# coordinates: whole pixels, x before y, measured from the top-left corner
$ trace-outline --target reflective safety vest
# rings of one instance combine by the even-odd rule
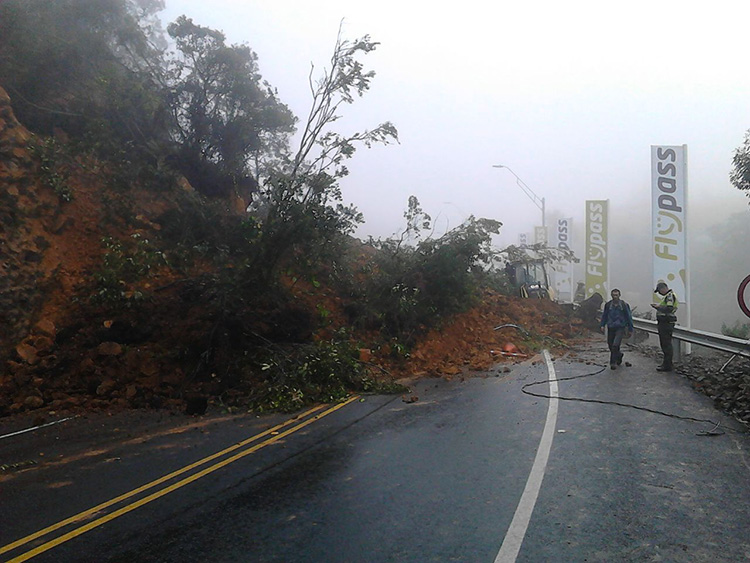
[[[657,306],[657,321],[674,323],[677,320],[676,315],[676,311],[678,307],[678,301],[673,291],[670,289],[662,298],[660,302]]]

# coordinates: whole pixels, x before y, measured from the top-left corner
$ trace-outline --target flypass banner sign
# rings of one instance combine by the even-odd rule
[[[608,200],[586,200],[586,231],[585,278],[586,298],[591,297],[594,293],[598,293],[607,300],[608,266]]]
[[[535,244],[541,244],[545,246],[547,245],[547,231],[546,226],[535,226],[534,228]]]
[[[560,302],[573,302],[572,271],[572,264],[569,262],[560,262],[555,265],[555,292]],[[555,236],[555,245],[557,249],[569,251],[572,241],[573,218],[562,218],[557,220],[557,226]]]
[[[686,220],[687,162],[687,145],[680,146],[651,146],[652,198],[652,241],[653,263],[653,285],[663,280],[676,293],[678,300],[684,303],[688,301]]]

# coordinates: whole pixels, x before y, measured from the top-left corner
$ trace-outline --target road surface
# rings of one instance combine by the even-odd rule
[[[240,562],[464,561],[468,562],[609,561],[749,561],[750,555],[750,438],[738,423],[716,411],[708,398],[694,392],[682,376],[654,372],[655,360],[632,353],[625,354],[632,366],[605,370],[606,351],[600,341],[587,350],[556,358],[540,356],[530,361],[465,378],[420,380],[408,396],[362,396],[340,405],[322,405],[294,416],[211,416],[192,418],[150,412],[80,417],[27,432],[20,420],[0,421],[0,544],[0,561],[79,562]]]

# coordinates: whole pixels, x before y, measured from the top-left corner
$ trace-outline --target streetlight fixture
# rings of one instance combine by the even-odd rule
[[[542,212],[542,226],[546,229],[545,206],[545,197],[539,198],[511,168],[503,165],[493,165],[493,168],[503,168],[508,170],[517,179],[517,184],[532,201]]]

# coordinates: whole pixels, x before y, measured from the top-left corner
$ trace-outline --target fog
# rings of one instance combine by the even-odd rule
[[[732,328],[737,322],[748,323],[750,319],[744,316],[737,302],[737,291],[741,282],[750,272],[750,213],[741,206],[731,214],[719,204],[712,208],[710,203],[688,215],[688,273],[691,296],[691,324],[693,328],[719,333],[724,324]],[[610,250],[609,287],[620,289],[625,300],[629,302],[637,314],[649,312],[654,288],[651,275],[651,244],[650,215],[642,213],[643,206],[616,207],[610,202],[609,246]],[[584,242],[581,236],[573,248],[583,262],[574,266],[574,279],[583,281],[585,277],[583,268]],[[678,314],[680,324],[686,325],[684,295],[679,295],[682,307]]]
[[[750,17],[750,5],[739,3],[688,4],[677,1],[612,3],[590,2],[489,2],[472,0],[449,6],[428,2],[329,0],[318,1],[169,0],[162,16],[165,25],[183,13],[199,24],[224,31],[230,43],[246,43],[258,54],[261,73],[298,117],[306,116],[311,102],[307,78],[328,63],[342,18],[345,39],[368,34],[381,45],[362,62],[377,73],[369,92],[345,110],[336,130],[348,134],[391,120],[399,130],[400,144],[359,149],[348,165],[351,174],[341,182],[346,202],[356,204],[367,220],[356,233],[360,238],[390,236],[402,230],[408,195],[416,195],[440,234],[460,224],[469,215],[499,219],[504,225],[496,245],[516,244],[520,233],[530,233],[541,221],[541,212],[516,184],[515,173],[537,196],[545,198],[548,226],[559,217],[574,217],[574,251],[583,258],[584,200],[610,200],[610,287],[617,287],[642,312],[651,300],[650,227],[650,145],[688,145],[688,232],[694,327],[717,331],[723,323],[747,322],[736,303],[736,286],[750,271],[750,249],[739,243],[718,263],[710,230],[729,224],[732,215],[742,214],[736,225],[750,222],[747,197],[729,183],[732,156],[750,126],[750,74],[746,70],[746,23]],[[584,279],[580,268],[574,279]]]

